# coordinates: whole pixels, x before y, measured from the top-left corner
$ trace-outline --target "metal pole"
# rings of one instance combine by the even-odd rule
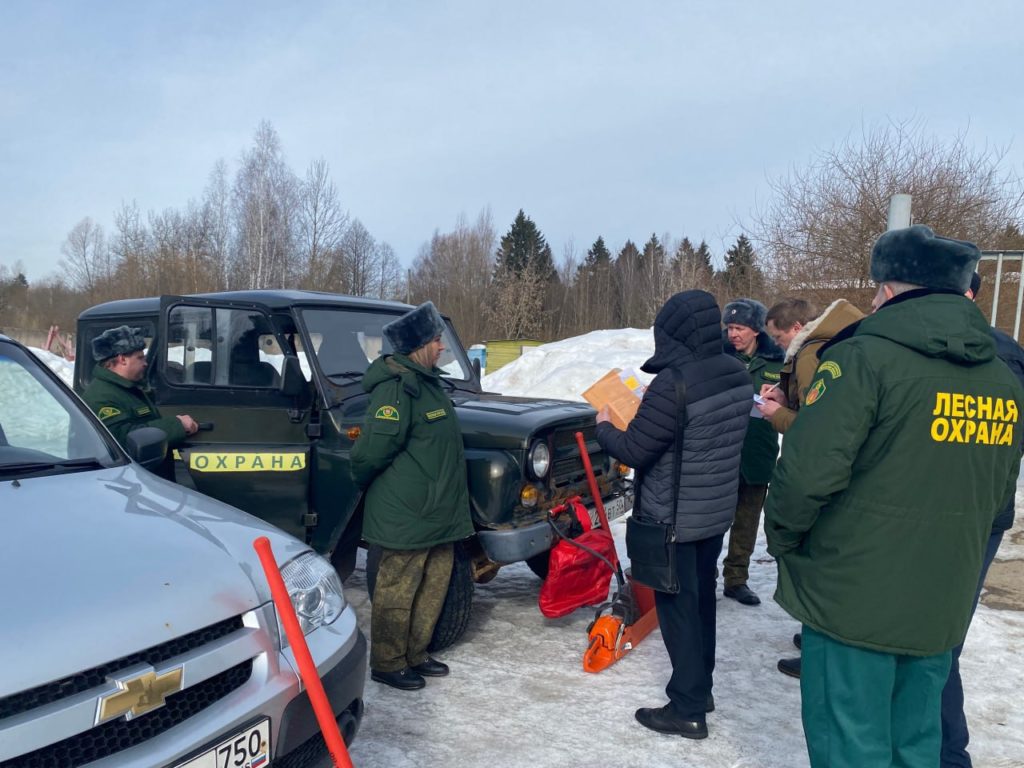
[[[887,226],[887,230],[891,230],[905,228],[911,226],[911,211],[912,195],[900,193],[892,196],[889,206]]]
[[[1017,303],[1014,323],[1012,334],[1015,341],[1019,339],[1019,331],[1022,309],[1022,299],[1024,299],[1024,254],[1021,254],[1021,266],[1018,275],[1018,282]]]
[[[991,324],[994,328],[997,323],[998,298],[1000,293],[1003,259],[1004,255],[1001,251],[997,257],[997,263],[995,281],[992,304]]]

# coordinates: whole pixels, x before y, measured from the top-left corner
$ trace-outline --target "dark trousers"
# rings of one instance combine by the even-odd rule
[[[739,485],[737,508],[729,536],[729,542],[727,555],[723,562],[724,585],[728,588],[747,584],[749,562],[755,546],[761,513],[767,493],[767,485],[748,485],[741,479]]]
[[[705,703],[712,691],[716,638],[716,564],[722,548],[723,533],[700,541],[676,544],[676,567],[680,589],[677,594],[655,592],[656,608],[662,634],[672,665],[672,674],[666,690],[672,709],[678,714],[692,720],[705,721]]]
[[[959,658],[963,649],[963,643],[952,650],[952,662],[949,677],[942,692],[941,713],[942,735],[941,768],[972,768],[972,763],[966,748],[969,742],[969,732],[963,708],[964,704],[964,697],[959,667]],[[972,609],[972,617],[978,603],[988,570],[997,552],[1003,537],[1003,532],[992,533],[988,540]]]

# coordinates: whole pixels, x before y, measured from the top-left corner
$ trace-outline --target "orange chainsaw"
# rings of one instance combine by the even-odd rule
[[[628,571],[624,574],[613,544],[610,555],[617,588],[611,600],[598,607],[594,620],[588,627],[589,643],[583,658],[583,669],[588,672],[599,672],[610,666],[628,653],[658,626],[653,590],[633,580]],[[582,432],[576,432],[575,437],[587,477],[591,494],[602,528],[610,533],[610,527]]]

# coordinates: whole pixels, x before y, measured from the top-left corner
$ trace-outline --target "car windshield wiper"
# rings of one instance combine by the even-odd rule
[[[58,469],[72,471],[88,469],[102,469],[108,466],[94,457],[52,461],[37,461],[0,464],[0,474],[4,475],[15,474],[30,474]]]

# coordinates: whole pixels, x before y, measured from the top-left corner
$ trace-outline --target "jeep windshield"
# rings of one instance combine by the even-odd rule
[[[42,364],[21,348],[0,340],[0,479],[7,480],[103,468],[125,463],[125,458],[85,413],[80,403],[63,387],[44,371]]]
[[[346,309],[307,308],[301,310],[301,317],[308,333],[316,364],[323,376],[336,386],[340,387],[360,380],[371,362],[383,353],[391,354],[393,350],[382,332],[383,326],[400,316],[392,313]],[[472,389],[473,376],[468,360],[449,324],[441,337],[445,349],[438,363],[442,376],[453,388]]]

